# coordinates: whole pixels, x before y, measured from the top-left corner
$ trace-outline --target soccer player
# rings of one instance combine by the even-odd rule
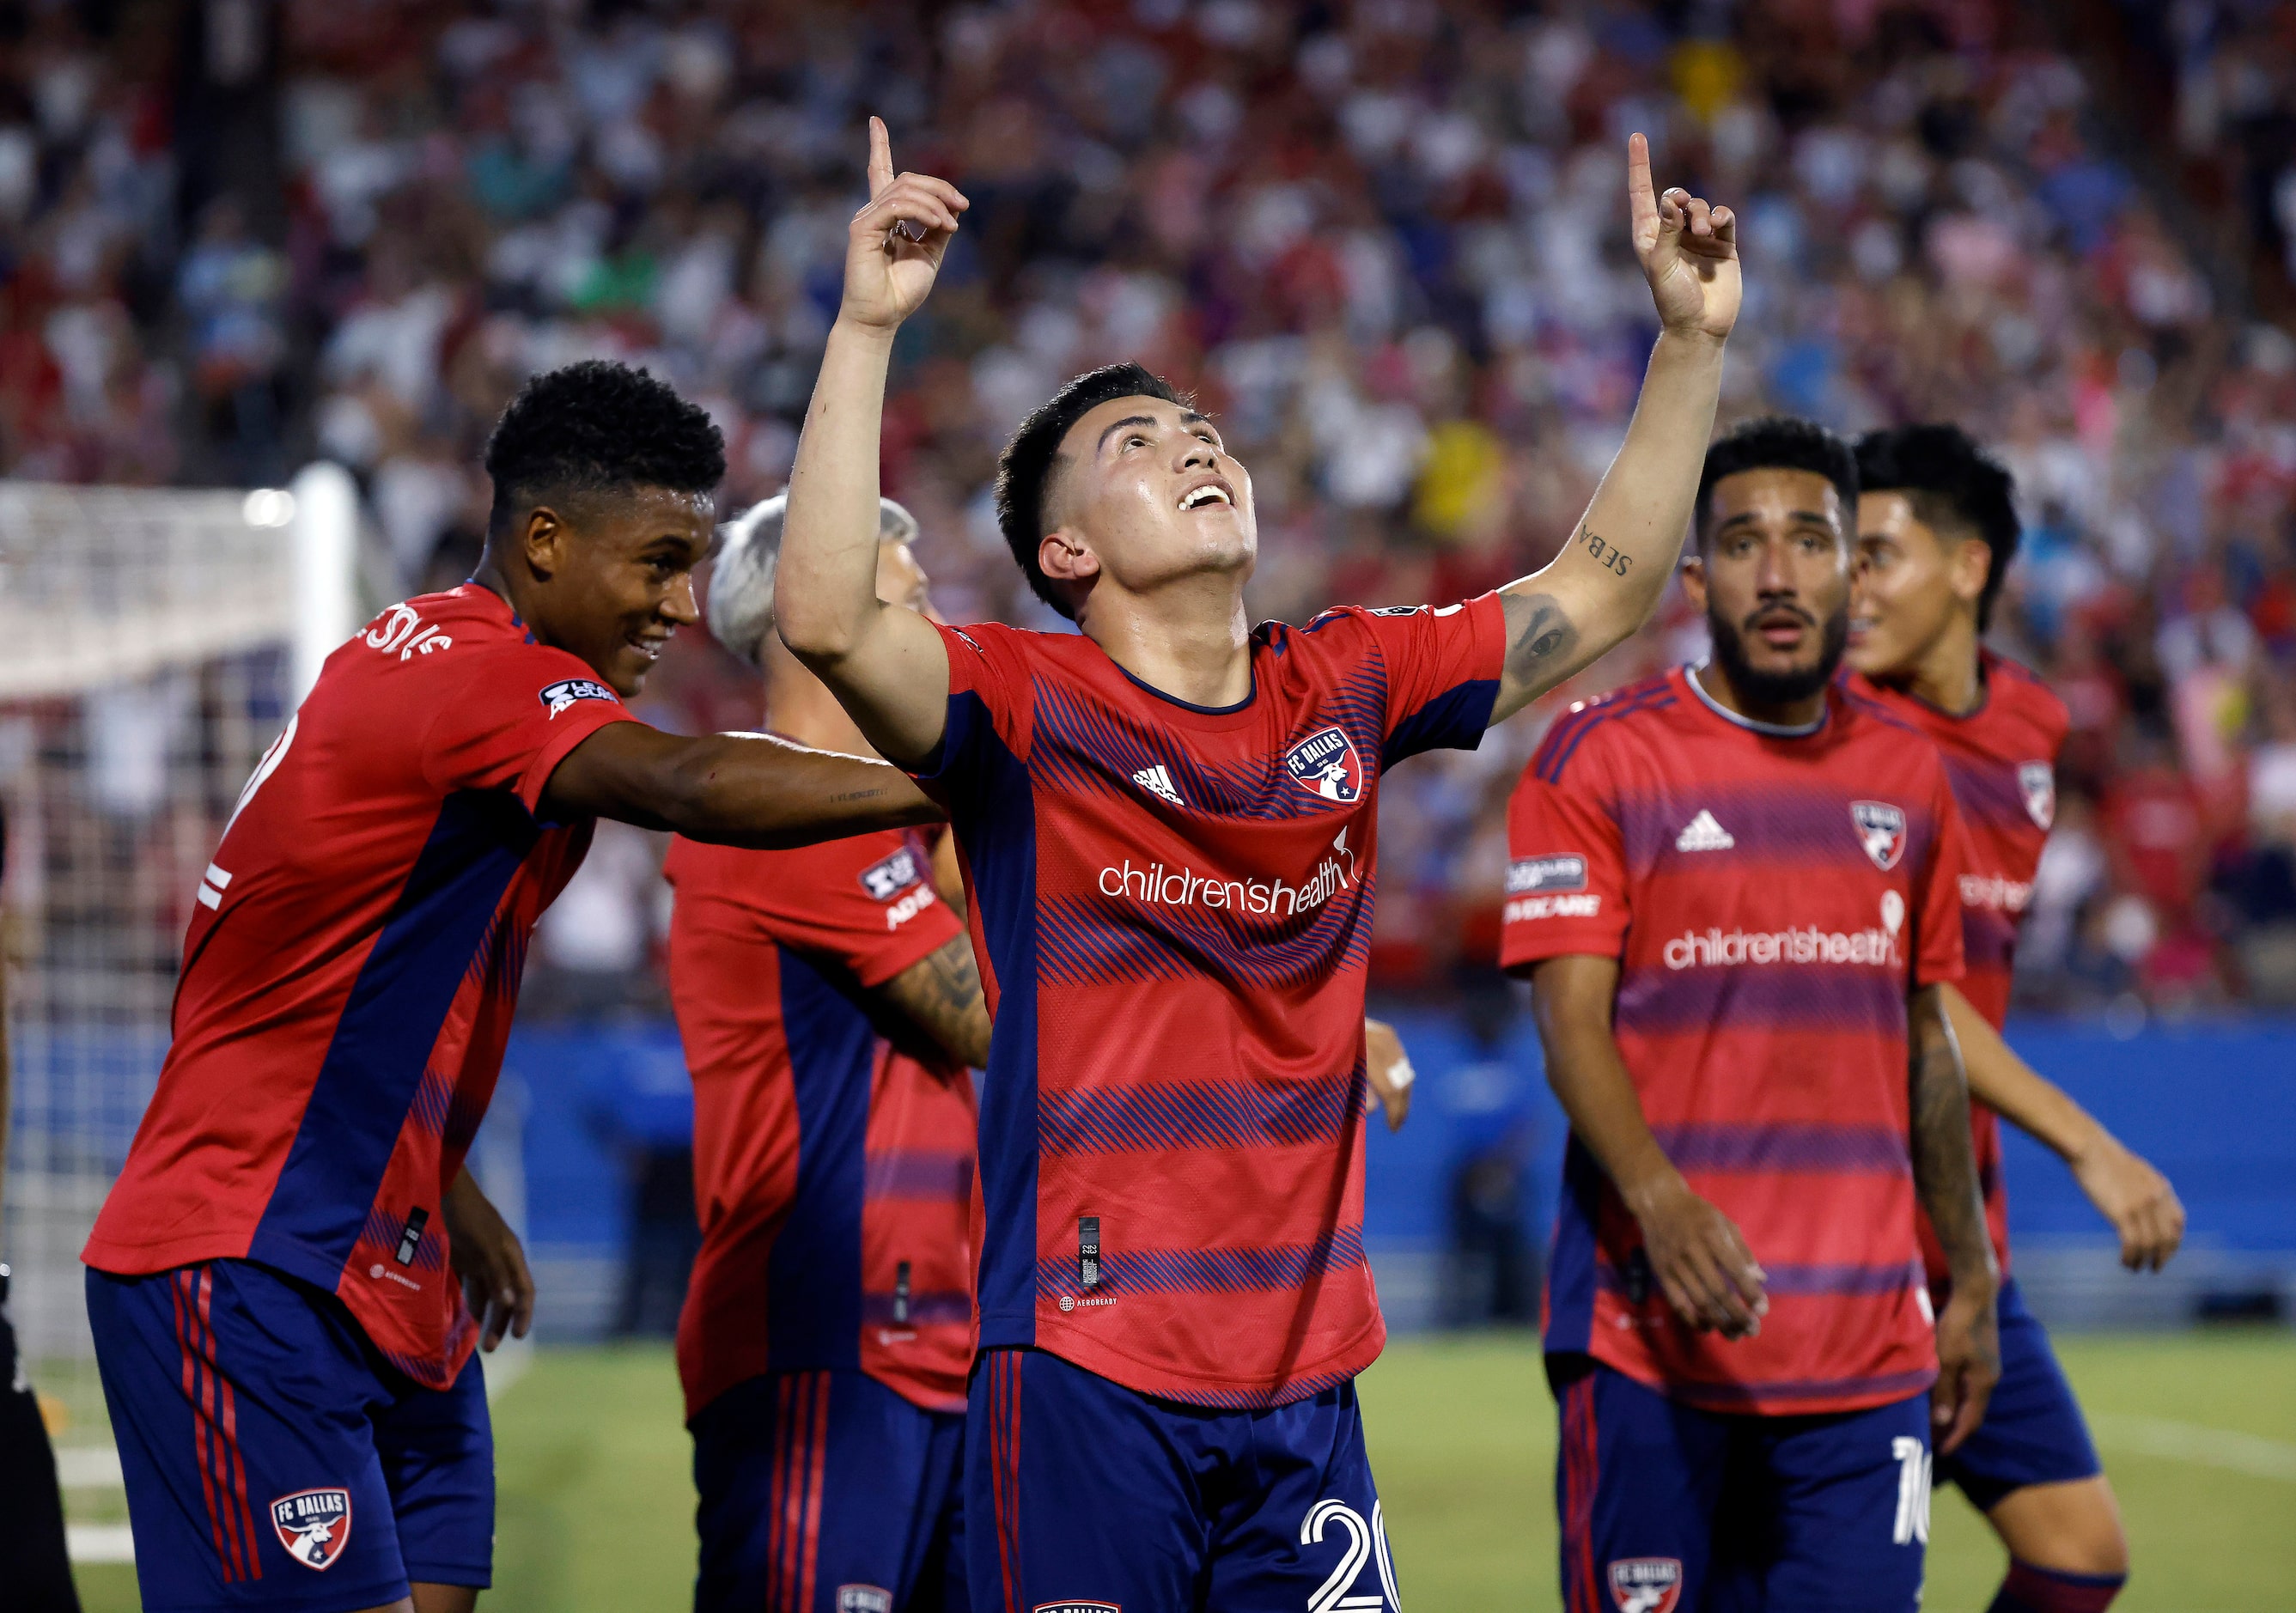
[[[1397,1593],[1357,1413],[1353,1380],[1379,1353],[1384,1334],[1361,1243],[1365,984],[1380,774],[1420,749],[1463,745],[1637,627],[1657,599],[1686,525],[1739,291],[1733,219],[1678,191],[1654,195],[1640,136],[1628,155],[1634,239],[1661,323],[1636,418],[1576,536],[1545,571],[1457,607],[1331,610],[1304,629],[1246,624],[1242,594],[1256,553],[1251,480],[1203,415],[1137,364],[1079,376],[1021,424],[999,463],[999,524],[1035,591],[1077,634],[938,627],[876,597],[879,425],[895,332],[924,299],[966,202],[942,180],[894,174],[882,125],[873,122],[869,201],[851,224],[842,305],[826,348],[790,492],[775,618],[782,638],[831,687],[878,752],[918,774],[949,806],[966,872],[974,943],[995,1019],[980,1142],[986,1232],[980,1281],[981,1344],[967,1421],[965,1533],[975,1608],[1295,1613],[1303,1605],[1392,1608]]]
[[[1512,801],[1503,962],[1531,978],[1549,1078],[1571,1122],[1548,1286],[1544,1339],[1562,1421],[1557,1486],[1564,1601],[1570,1613],[1613,1608],[1911,1612],[1921,1592],[1931,1439],[1949,1451],[1977,1424],[1997,1371],[1993,1269],[1970,1143],[1965,1090],[1939,988],[1962,972],[1959,820],[1935,749],[1833,684],[1848,634],[1857,480],[1849,446],[1806,422],[1769,419],[1727,434],[1707,454],[1685,586],[1711,628],[1712,658],[1571,708],[1543,740]],[[1933,1314],[1915,1231],[1917,1199],[1937,1228],[1955,1283],[1945,1310]]]
[[[1870,433],[1857,444],[1859,561],[1848,657],[1857,687],[1936,742],[1969,833],[1970,864],[1960,880],[1965,976],[1943,993],[1968,1068],[1975,1155],[1991,1241],[2005,1275],[1998,1301],[2003,1374],[1981,1426],[1939,1467],[1988,1517],[2013,1559],[1991,1613],[2100,1613],[2127,1577],[2128,1552],[2112,1492],[2043,1328],[2025,1307],[2009,1267],[1997,1114],[2004,1114],[2062,1156],[2120,1238],[2123,1260],[2131,1269],[2159,1268],[2181,1241],[2184,1212],[2166,1179],[2009,1050],[1998,1033],[2008,1009],[2014,945],[2054,811],[2054,766],[2069,723],[2065,707],[2032,674],[1980,643],[2021,536],[2010,474],[1952,425],[1914,425]],[[1924,1227],[1925,1255],[1934,1290],[1950,1280],[1940,1249]]]
[[[976,1105],[969,1069],[987,1064],[990,1024],[964,921],[935,890],[932,855],[915,830],[898,828],[800,850],[747,850],[675,839],[664,867],[676,894],[669,942],[671,991],[695,1089],[696,1198],[703,1237],[680,1322],[676,1352],[693,1444],[701,1552],[696,1612],[884,1613],[964,1609],[959,1481],[966,1378],[972,1360]],[[835,699],[773,635],[773,594],[784,501],[775,497],[734,521],[715,561],[707,603],[711,633],[765,674],[767,718],[779,736],[819,749],[865,754],[867,745]],[[890,604],[929,614],[925,577],[912,552],[914,520],[890,500],[882,502],[875,589]]]
[[[85,1249],[89,1310],[147,1594],[170,1609],[469,1609],[490,1576],[492,1449],[476,1346],[525,1329],[533,1292],[518,1245],[462,1166],[496,1079],[532,926],[578,864],[599,815],[724,842],[775,847],[931,821],[932,806],[891,767],[750,736],[676,737],[632,720],[627,708],[671,633],[697,619],[690,573],[709,548],[723,442],[705,413],[643,372],[593,361],[536,377],[504,413],[486,452],[495,499],[480,571],[460,587],[394,605],[337,651],[245,787],[196,895],[166,1062],[127,1159]]]

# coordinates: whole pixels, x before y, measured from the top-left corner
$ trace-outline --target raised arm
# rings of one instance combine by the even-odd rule
[[[2160,1171],[2125,1146],[2067,1093],[2030,1069],[1955,987],[1941,987],[1945,1005],[1963,1054],[1970,1093],[2059,1155],[2100,1213],[2112,1224],[2120,1240],[2122,1264],[2130,1270],[2160,1269],[2177,1253],[2185,1230],[2185,1211],[2170,1183]]]
[[[1735,1338],[1755,1334],[1767,1308],[1764,1274],[1734,1224],[1717,1207],[1694,1192],[1656,1142],[1611,1030],[1620,968],[1616,958],[1566,954],[1533,965],[1534,1008],[1549,1080],[1577,1137],[1594,1155],[1640,1225],[1653,1273],[1670,1306],[1688,1326]]]
[[[1959,1052],[1939,985],[1916,988],[1909,999],[1910,1150],[1915,1190],[1947,1255],[1952,1290],[1936,1322],[1939,1376],[1931,1392],[1933,1441],[1939,1456],[1952,1452],[1978,1427],[2001,1369],[1995,1304],[1999,1276],[1988,1232],[1972,1148],[1967,1089]]]
[[[1739,310],[1741,282],[1734,214],[1677,188],[1654,194],[1646,140],[1636,133],[1628,145],[1628,189],[1634,246],[1651,288],[1661,327],[1627,436],[1570,540],[1547,567],[1502,589],[1509,644],[1492,722],[1503,720],[1638,630],[1654,608],[1680,555],[1718,399],[1724,346]]]
[[[876,594],[880,433],[891,346],[901,322],[923,302],[967,201],[939,178],[893,172],[885,127],[871,119],[870,200],[849,225],[842,301],[827,343],[791,474],[776,584],[775,619],[783,642],[831,688],[877,751],[898,763],[914,765],[927,758],[941,737],[947,701],[948,667],[939,631],[914,612],[881,602]]]
[[[636,722],[614,722],[578,744],[554,771],[540,799],[545,812],[553,817],[602,816],[715,843],[763,848],[798,847],[874,831],[938,822],[943,815],[908,778],[890,765],[806,748],[766,735],[733,733],[693,737],[673,735]]]

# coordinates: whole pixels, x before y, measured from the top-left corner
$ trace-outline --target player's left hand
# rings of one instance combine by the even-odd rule
[[[1654,193],[1647,139],[1639,133],[1630,135],[1628,149],[1628,192],[1633,246],[1647,279],[1662,326],[1668,332],[1720,340],[1729,335],[1740,309],[1742,289],[1735,216],[1730,208],[1711,205],[1677,186]]]
[[[1936,1339],[1940,1373],[1931,1391],[1932,1447],[1940,1458],[1957,1448],[1981,1423],[2001,1368],[1995,1290],[1988,1285],[1967,1291],[1956,1287],[1938,1316]]]
[[[2160,1270],[2174,1256],[2181,1243],[2185,1220],[2182,1204],[2167,1178],[2156,1167],[2107,1135],[2070,1162],[2075,1178],[2098,1211],[2112,1224],[2120,1238],[2121,1263],[2130,1271]]]
[[[519,1240],[465,1167],[450,1186],[441,1206],[450,1240],[450,1265],[463,1284],[465,1302],[481,1327],[481,1348],[492,1353],[506,1335],[524,1339],[532,1322],[536,1289]]]
[[[1365,1018],[1366,1072],[1374,1106],[1384,1113],[1390,1132],[1399,1131],[1407,1116],[1415,1074],[1394,1028],[1386,1022]]]

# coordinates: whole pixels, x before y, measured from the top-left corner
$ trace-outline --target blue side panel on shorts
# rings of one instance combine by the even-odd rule
[[[986,1233],[979,1279],[980,1345],[1032,1345],[1035,1338],[1038,1118],[1037,1068],[1038,997],[1034,793],[1026,766],[1003,744],[980,697],[966,692],[950,700],[950,740],[961,725],[980,759],[970,789],[949,800],[952,819],[971,864],[974,897],[999,994],[996,1026],[981,1099],[980,1151]]]
[[[698,1613],[965,1613],[961,1490],[964,1418],[922,1410],[857,1370],[767,1373],[734,1387],[704,1408],[692,1421],[701,1553],[694,1602]]]
[[[332,1294],[249,1262],[226,1260],[128,1278],[90,1270],[86,1280],[90,1322],[125,1478],[145,1608],[161,1613],[278,1609],[318,1613],[386,1605],[407,1595],[410,1581],[485,1587],[489,1583],[494,1519],[493,1454],[481,1366],[475,1357],[447,1390],[425,1389],[389,1369]]]
[[[2004,1281],[1997,1306],[2002,1372],[1981,1425],[1956,1451],[1939,1463],[1939,1478],[1957,1485],[1974,1506],[1987,1511],[2010,1493],[2030,1486],[2082,1480],[2100,1475],[2103,1468],[2080,1409],[2055,1357],[2045,1328],[2027,1307],[2013,1277]]]
[[[767,1314],[774,1319],[767,1341],[772,1369],[857,1367],[861,1326],[862,1207],[874,1030],[843,984],[786,946],[779,952],[779,981],[799,1119],[799,1161],[792,1216],[775,1242],[768,1260]]]
[[[1544,1347],[1549,1354],[1584,1352],[1589,1347],[1596,1287],[1596,1227],[1603,1176],[1600,1167],[1574,1135],[1567,1144],[1560,1205],[1552,1241],[1547,1278]]]
[[[978,1613],[1028,1613],[1070,1607],[1154,1610],[1205,1607],[1225,1613],[1294,1613],[1312,1604],[1395,1613],[1398,1589],[1352,1381],[1274,1409],[1223,1412],[1147,1397],[1040,1350],[998,1349],[983,1354],[972,1379],[965,1463],[965,1531],[972,1604]]]
[[[504,791],[465,790],[448,797],[401,893],[352,987],[288,1157],[249,1247],[249,1257],[332,1290],[368,1216],[447,1015],[487,937],[500,902],[543,831],[515,798]]]

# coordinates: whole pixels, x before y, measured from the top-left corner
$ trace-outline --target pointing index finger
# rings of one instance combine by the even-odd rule
[[[1635,234],[1639,240],[1647,229],[1654,231],[1658,221],[1658,207],[1651,174],[1648,141],[1643,134],[1636,133],[1629,135],[1628,158],[1630,216]]]
[[[870,151],[867,171],[871,198],[874,200],[893,183],[894,172],[890,149],[890,136],[882,119],[873,115],[869,119]]]

